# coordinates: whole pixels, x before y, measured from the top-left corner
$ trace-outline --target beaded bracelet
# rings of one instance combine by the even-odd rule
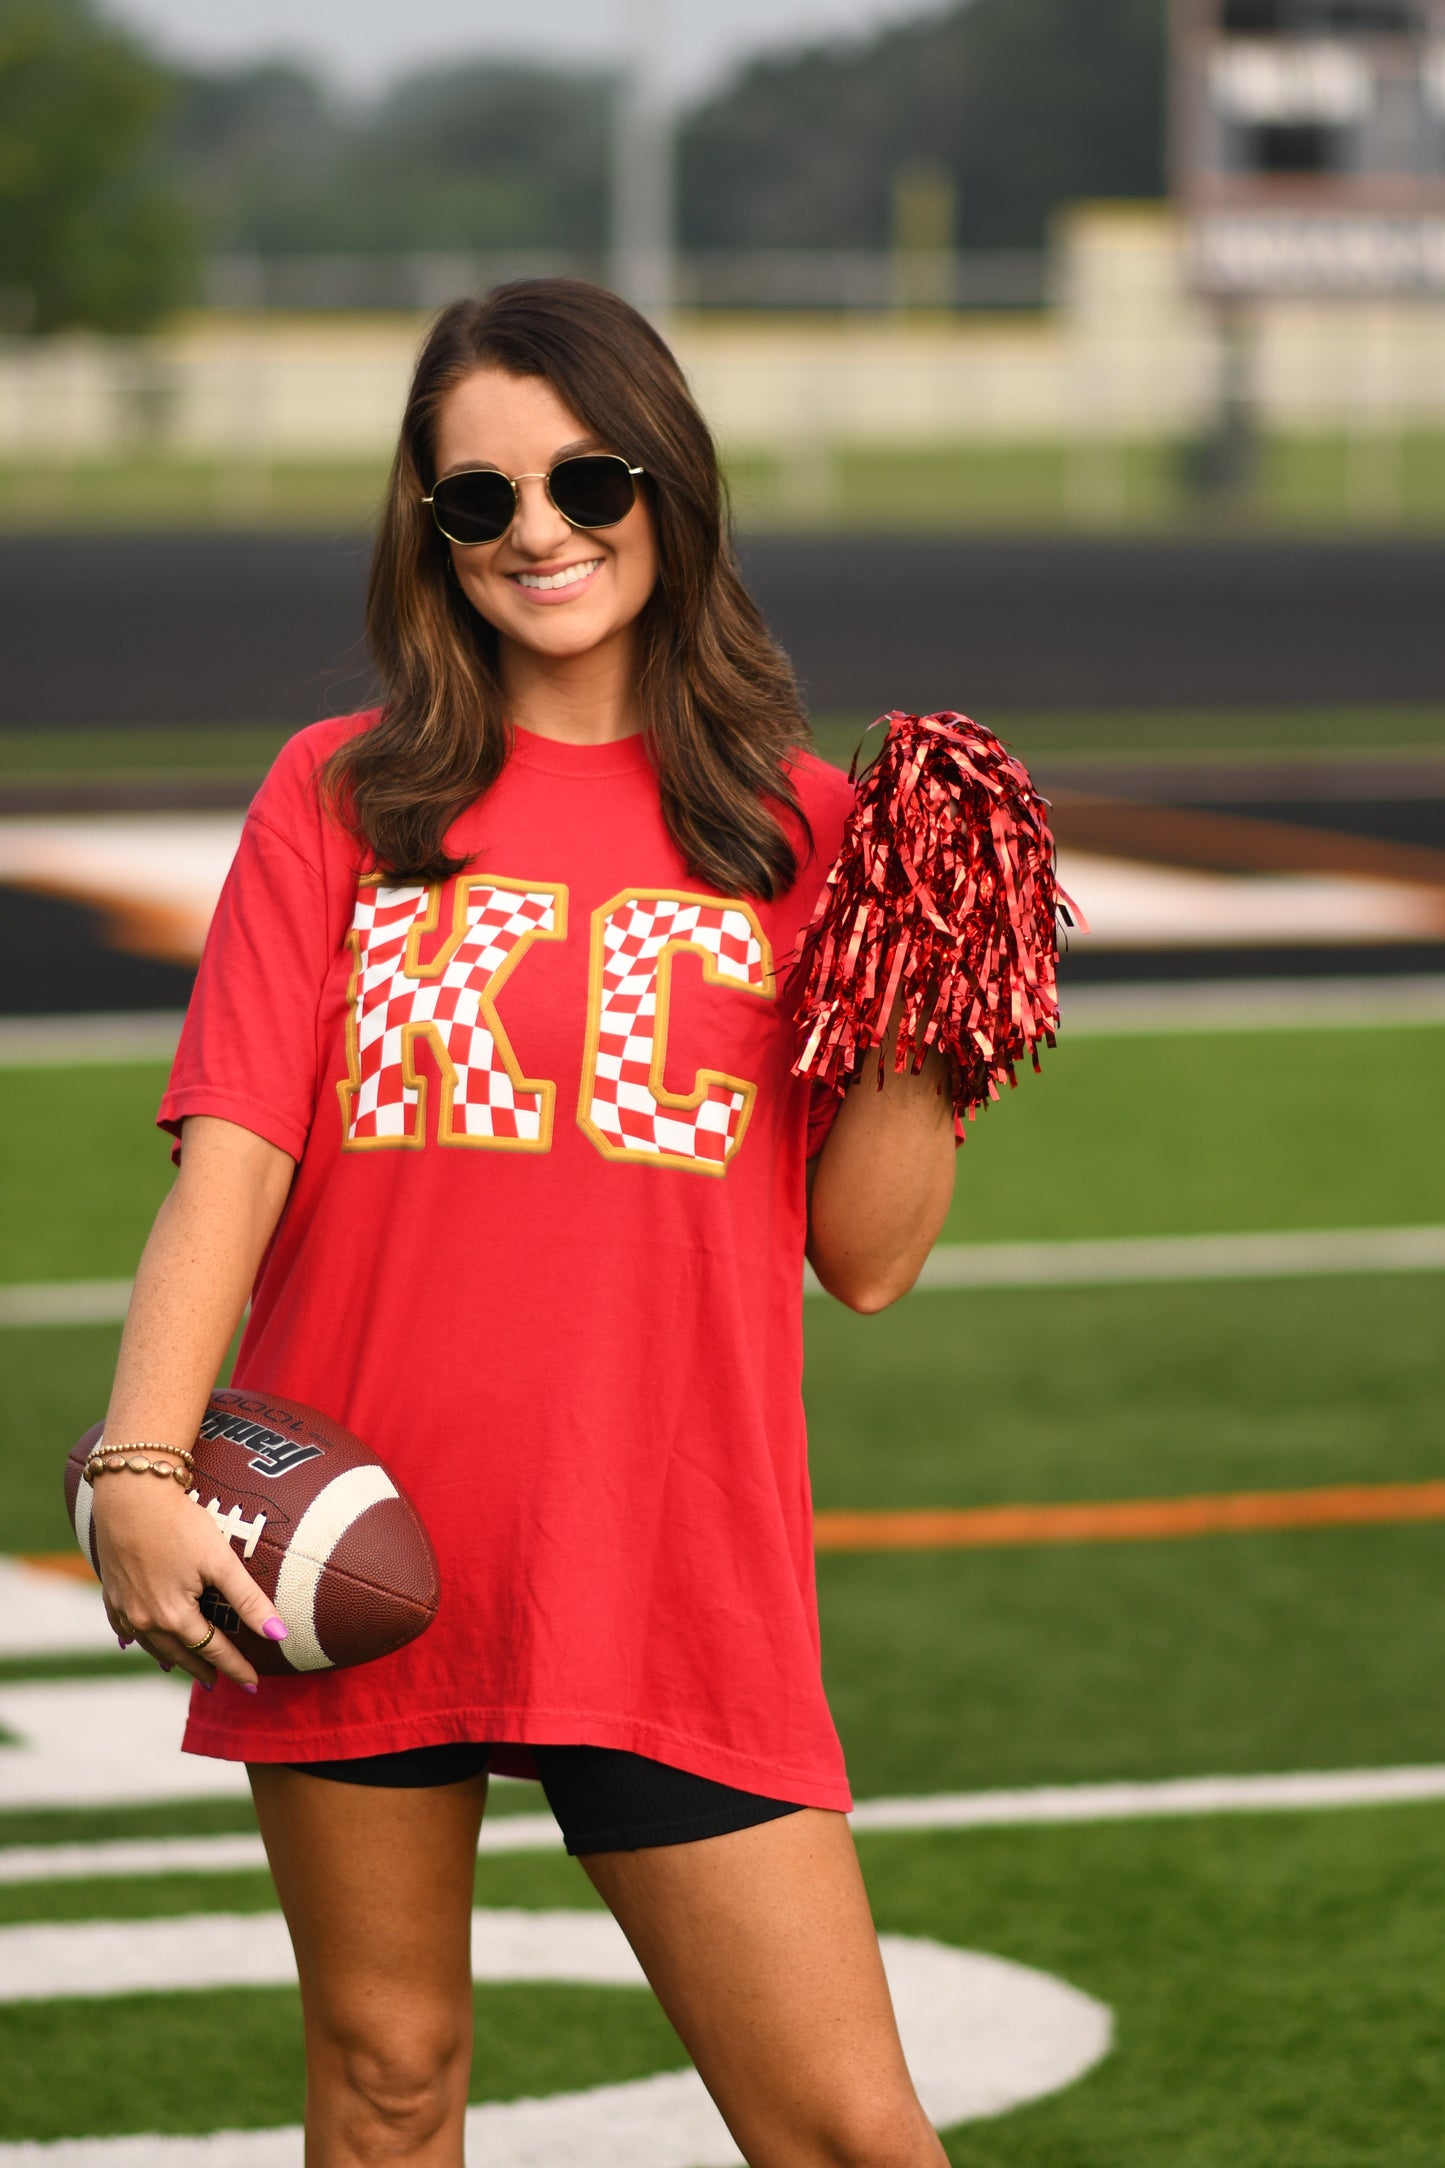
[[[134,1441],[124,1444],[108,1444],[103,1439],[90,1450],[89,1459],[94,1460],[137,1453],[162,1452],[176,1456],[189,1468],[193,1469],[195,1464],[193,1452],[189,1449],[158,1441]]]
[[[113,1455],[108,1457],[91,1457],[82,1471],[84,1478],[93,1488],[97,1474],[105,1472],[150,1472],[159,1477],[170,1477],[188,1488],[192,1479],[189,1471],[173,1462],[154,1461],[138,1455],[124,1458]]]

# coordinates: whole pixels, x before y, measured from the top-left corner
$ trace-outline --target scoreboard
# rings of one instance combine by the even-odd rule
[[[1445,0],[1172,0],[1171,146],[1175,192],[1185,217],[1189,263],[1195,289],[1212,296],[1445,294]]]

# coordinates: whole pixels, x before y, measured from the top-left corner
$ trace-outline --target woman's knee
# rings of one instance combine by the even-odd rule
[[[345,2124],[352,2149],[361,2161],[400,2162],[432,2143],[451,2121],[464,2113],[470,2057],[470,2028],[446,2021],[407,2025],[389,2011],[386,2028],[349,2030],[324,2044],[312,2043],[309,2057],[314,2081],[324,2068],[326,2090],[332,2094],[331,2112]]]
[[[939,2141],[910,2088],[901,2092],[886,2088],[832,2099],[816,2132],[815,2155],[819,2168],[932,2168],[946,2161]]]

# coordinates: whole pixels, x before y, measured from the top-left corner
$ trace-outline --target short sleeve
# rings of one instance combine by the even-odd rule
[[[842,1096],[831,1084],[815,1080],[811,1083],[807,1125],[806,1156],[810,1160],[821,1151],[827,1139],[842,1103]]]
[[[800,917],[798,940],[802,937],[813,916],[827,874],[838,854],[847,817],[855,799],[850,779],[810,752],[799,754],[793,769],[793,779],[799,790],[808,826],[808,848],[798,887],[805,907]],[[810,1160],[822,1150],[842,1104],[842,1096],[832,1085],[815,1080],[810,1083],[805,1154]]]
[[[299,1161],[313,1120],[318,1086],[320,1002],[332,960],[323,875],[291,841],[254,809],[247,821],[213,918],[168,1086],[156,1118],[160,1126],[177,1136],[187,1115],[214,1115],[250,1129]]]

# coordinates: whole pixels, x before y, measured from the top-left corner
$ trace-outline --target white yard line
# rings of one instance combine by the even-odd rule
[[[180,1744],[187,1703],[178,1678],[167,1679],[148,1664],[135,1676],[9,1681],[0,1684],[0,1810],[15,1812],[94,1806],[98,1801],[117,1806],[248,1796],[247,1776],[241,1763],[183,1753]],[[87,1591],[103,1625],[97,1589]]]
[[[1046,1787],[862,1801],[853,1810],[852,1825],[859,1833],[926,1832],[1099,1823],[1238,1813],[1306,1811],[1445,1801],[1445,1764],[1393,1768],[1212,1777]],[[0,1847],[0,1885],[263,1870],[266,1863],[260,1837],[240,1834]],[[501,1815],[484,1823],[479,1849],[482,1854],[561,1849],[561,1837],[549,1813]]]
[[[47,1571],[21,1558],[0,1556],[0,1657],[19,1658],[56,1655],[117,1653],[117,1640],[107,1621],[96,1581]],[[144,1676],[139,1662],[134,1676]],[[0,1767],[5,1750],[0,1747]]]
[[[1048,1287],[1326,1276],[1343,1274],[1445,1271],[1445,1226],[1131,1238],[1030,1244],[939,1245],[926,1261],[916,1286],[921,1290],[1031,1286]]]
[[[260,1837],[237,1834],[186,1838],[116,1840],[0,1848],[0,1884],[262,1871],[268,1865]],[[481,1832],[478,1849],[483,1854],[562,1849],[562,1837],[549,1812],[503,1814],[487,1820]]]
[[[96,1280],[26,1283],[0,1287],[0,1327],[106,1324],[124,1321],[133,1284],[129,1279]]]
[[[1109,1284],[1326,1276],[1343,1274],[1432,1272],[1445,1269],[1445,1226],[1130,1238],[1027,1244],[955,1244],[936,1247],[916,1283],[920,1290],[1030,1286],[1062,1287]],[[130,1281],[29,1282],[0,1288],[0,1329],[123,1322],[129,1302]],[[810,1272],[804,1283],[809,1294],[822,1292]]]
[[[266,1868],[265,1850],[258,1835],[225,1835],[13,1846],[0,1849],[0,1884],[6,1884],[251,1871]]]
[[[1267,1032],[1354,1028],[1361,1026],[1445,1024],[1445,975],[1410,974],[1366,976],[1090,985],[1066,988],[1062,999],[1063,1037],[1226,1032]]]
[[[916,1283],[918,1291],[1023,1287],[1065,1288],[1099,1285],[1306,1277],[1348,1274],[1431,1272],[1445,1270],[1445,1226],[1150,1237],[1020,1244],[945,1244],[934,1248]],[[810,1270],[805,1277],[805,1291],[814,1295],[822,1291]]]
[[[120,1063],[171,1062],[184,1020],[182,1011],[155,1011],[0,1018],[0,1067],[67,1066]]]
[[[853,1827],[860,1832],[931,1831],[1124,1821],[1182,1816],[1327,1809],[1445,1800],[1445,1764],[1375,1769],[1213,1777],[1047,1787],[867,1801],[854,1808]]]

